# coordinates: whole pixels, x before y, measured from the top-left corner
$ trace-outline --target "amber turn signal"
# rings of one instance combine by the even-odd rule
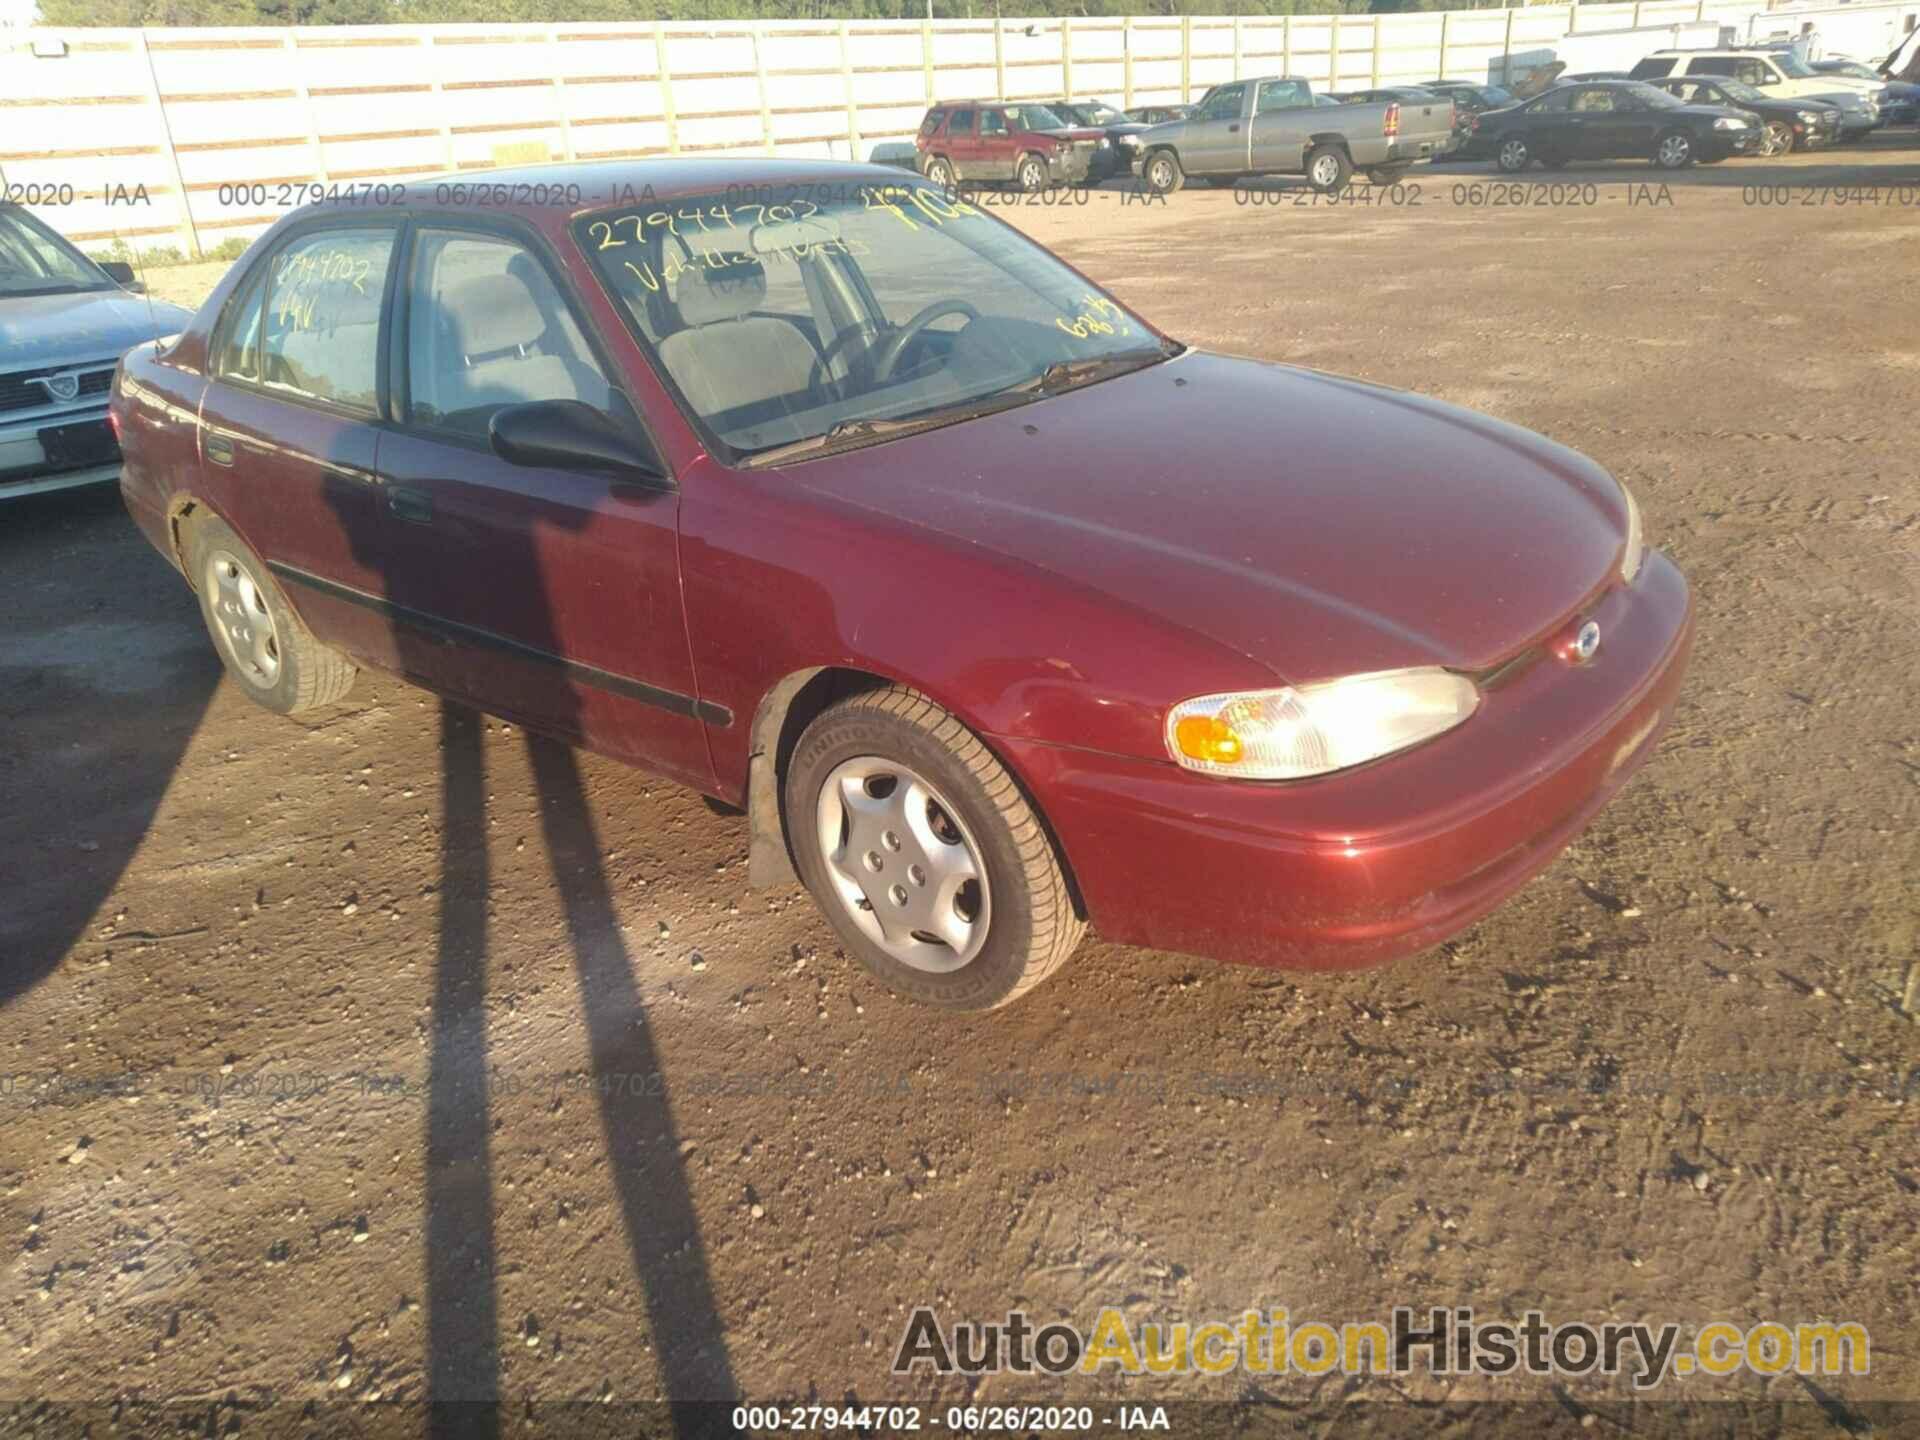
[[[1191,715],[1177,720],[1174,737],[1179,750],[1190,759],[1217,765],[1231,765],[1242,759],[1243,749],[1241,739],[1232,727],[1215,716]]]

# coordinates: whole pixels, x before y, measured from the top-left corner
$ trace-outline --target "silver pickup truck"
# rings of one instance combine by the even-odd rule
[[[1141,173],[1148,190],[1164,194],[1179,189],[1189,176],[1222,185],[1244,176],[1302,173],[1316,190],[1332,194],[1344,188],[1356,168],[1381,185],[1396,182],[1413,164],[1439,157],[1451,145],[1454,119],[1451,99],[1435,96],[1429,104],[1406,101],[1317,105],[1309,82],[1291,77],[1260,77],[1218,85],[1210,89],[1189,118],[1149,128],[1141,137]]]

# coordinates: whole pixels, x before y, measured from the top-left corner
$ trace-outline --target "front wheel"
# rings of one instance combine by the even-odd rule
[[[1674,130],[1665,134],[1657,141],[1653,159],[1657,167],[1666,170],[1676,170],[1688,167],[1694,162],[1695,156],[1691,138],[1683,131]]]
[[[1142,176],[1148,190],[1153,193],[1163,195],[1174,193],[1181,189],[1185,179],[1184,173],[1176,155],[1171,150],[1158,150],[1148,156],[1142,167]]]
[[[917,692],[897,687],[854,696],[821,713],[802,735],[788,763],[784,789],[786,821],[799,873],[846,947],[887,986],[908,997],[949,1010],[983,1010],[1010,1003],[1056,970],[1084,934],[1051,840],[1018,785],[985,745],[957,719]]]
[[[1776,120],[1766,123],[1762,139],[1761,154],[1768,157],[1790,154],[1795,147],[1796,139],[1791,125],[1786,121]]]
[[[265,565],[226,523],[208,515],[193,521],[186,542],[188,572],[198,592],[203,619],[224,665],[256,703],[279,713],[295,713],[339,700],[350,690],[357,670],[346,657],[319,642],[289,605]]]
[[[1496,152],[1496,163],[1501,171],[1512,174],[1525,171],[1534,159],[1529,142],[1518,136],[1509,136],[1501,141]]]
[[[1016,167],[1015,178],[1017,186],[1024,193],[1036,195],[1047,187],[1047,168],[1036,155],[1027,154],[1022,156]]]
[[[1332,145],[1322,145],[1314,148],[1307,156],[1304,169],[1307,179],[1312,188],[1323,194],[1335,194],[1344,189],[1352,173],[1351,161],[1343,149]]]

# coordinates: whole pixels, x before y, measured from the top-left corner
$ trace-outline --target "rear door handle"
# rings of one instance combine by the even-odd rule
[[[431,523],[433,514],[432,498],[428,492],[407,487],[388,487],[387,492],[389,509],[397,518],[414,523]]]
[[[225,467],[230,467],[234,464],[235,454],[232,440],[220,435],[210,434],[205,438],[204,451],[206,458],[212,463]]]

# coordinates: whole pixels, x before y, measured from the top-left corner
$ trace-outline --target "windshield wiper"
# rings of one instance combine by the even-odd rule
[[[856,418],[839,421],[819,435],[752,452],[744,457],[744,463],[755,469],[794,458],[848,448],[912,432],[927,430],[1015,407],[1038,397],[1003,390],[982,398],[899,417],[885,418]]]
[[[1157,346],[1114,352],[1102,355],[1055,362],[1033,378],[1008,388],[1010,392],[1053,394],[1168,358],[1171,353],[1165,346]]]

